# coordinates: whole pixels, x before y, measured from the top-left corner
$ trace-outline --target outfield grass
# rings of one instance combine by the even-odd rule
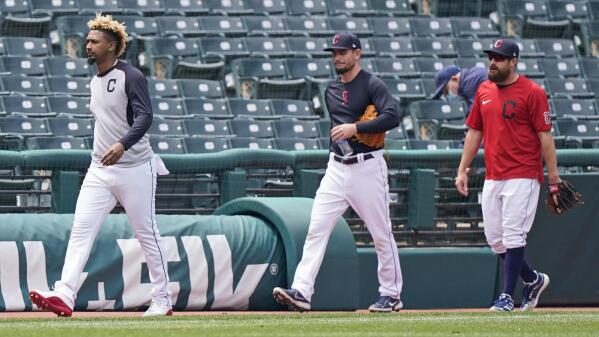
[[[388,314],[346,313],[316,313],[302,314],[298,313],[266,315],[262,314],[235,315],[231,314],[200,316],[179,316],[167,318],[135,318],[5,319],[0,320],[0,336],[36,336],[53,337],[80,336],[84,337],[101,336],[132,336],[136,337],[171,336],[280,336],[288,337],[297,336],[439,336],[574,336],[599,336],[599,312],[538,312],[536,313],[410,313]]]

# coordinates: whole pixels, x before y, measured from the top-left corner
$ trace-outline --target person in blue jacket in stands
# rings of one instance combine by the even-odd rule
[[[469,113],[477,90],[480,84],[488,79],[487,74],[487,69],[480,67],[466,68],[462,69],[454,65],[443,68],[435,76],[435,82],[436,90],[430,98],[433,99],[440,99],[442,95],[448,101],[459,100],[461,96],[467,104],[467,114]]]

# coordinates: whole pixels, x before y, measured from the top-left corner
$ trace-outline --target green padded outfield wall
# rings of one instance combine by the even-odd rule
[[[173,292],[175,309],[206,310],[266,310],[281,309],[271,296],[273,287],[287,285],[287,271],[283,243],[275,228],[260,218],[249,216],[210,216],[158,215],[157,220],[169,262],[170,288]],[[73,218],[73,214],[0,214],[0,310],[20,311],[31,310],[32,305],[28,297],[28,289],[48,289],[60,276]],[[76,310],[121,309],[135,309],[150,302],[150,286],[148,274],[141,249],[130,228],[125,215],[109,215],[101,228],[85,267],[76,304]]]

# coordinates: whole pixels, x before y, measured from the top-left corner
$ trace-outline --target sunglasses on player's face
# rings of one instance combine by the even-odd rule
[[[507,60],[511,59],[507,57],[502,55],[494,54],[488,54],[487,56],[490,62],[491,61],[495,60],[495,62],[502,62],[506,60]]]

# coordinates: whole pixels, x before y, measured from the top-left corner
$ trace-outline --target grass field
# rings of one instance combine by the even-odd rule
[[[599,336],[599,311],[558,311],[552,312],[518,313],[434,312],[405,312],[398,314],[334,313],[236,314],[177,316],[168,318],[146,319],[138,317],[107,317],[59,319],[55,318],[8,318],[0,319],[0,336],[36,336],[53,337],[80,336],[84,337],[101,336],[133,336],[137,337],[170,336],[372,336],[380,337],[389,336],[581,336]]]

